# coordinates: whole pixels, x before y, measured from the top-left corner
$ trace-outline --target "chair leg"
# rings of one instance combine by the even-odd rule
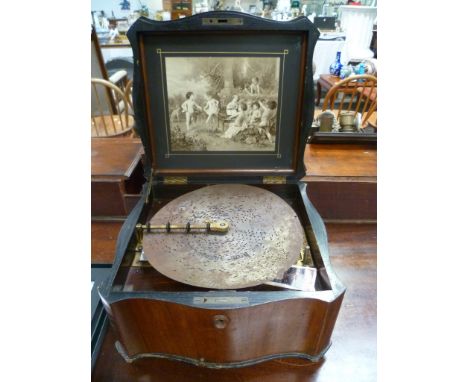
[[[317,95],[316,106],[318,106],[320,102],[321,96],[321,86],[320,82],[317,82]]]

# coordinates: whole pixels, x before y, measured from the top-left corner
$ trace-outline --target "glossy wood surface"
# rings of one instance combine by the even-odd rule
[[[91,212],[92,216],[125,216],[126,212],[124,198],[125,190],[123,181],[103,178],[93,179],[91,186],[91,192],[92,196],[91,203]]]
[[[126,138],[92,138],[91,143],[91,210],[92,216],[126,216],[132,209],[139,197],[142,185],[144,183],[143,170],[141,159],[143,152],[141,141],[138,139]]]
[[[102,177],[107,177],[112,176],[125,178],[129,177],[140,159],[143,151],[142,145],[140,139],[126,138],[91,138],[91,174],[93,178]]]
[[[247,361],[268,355],[295,352],[317,355],[329,345],[329,339],[341,300],[328,303],[319,300],[293,299],[268,303],[246,308],[228,309],[200,309],[170,302],[132,299],[113,303],[111,307],[121,341],[130,356],[145,353],[164,353],[187,357],[197,360],[202,359],[207,362],[221,363]],[[216,321],[216,317],[224,317],[225,327],[219,328]]]
[[[114,349],[115,338],[111,330],[107,333],[92,377],[93,381],[119,382],[124,381],[154,382],[165,381],[223,382],[239,381],[258,382],[262,381],[275,382],[300,382],[304,381],[329,382],[339,381],[354,382],[372,382],[376,380],[376,224],[327,224],[332,265],[337,273],[348,288],[336,324],[332,337],[333,344],[325,357],[325,362],[314,364],[301,360],[289,359],[271,361],[261,364],[240,369],[216,370],[201,368],[178,362],[163,360],[142,360],[133,364],[127,364]]]
[[[322,217],[327,221],[346,221],[351,222],[374,221],[377,219],[377,183],[373,182],[358,182],[346,180],[332,180],[326,181],[310,182],[307,191],[308,196]]]
[[[371,144],[308,144],[305,149],[304,160],[306,167],[306,175],[303,181],[338,180],[368,181],[377,182],[377,145]]]
[[[373,144],[308,144],[305,149],[304,160],[306,168],[306,175],[302,181],[315,184],[309,186],[307,191],[310,199],[325,219],[369,220],[376,219],[377,147]],[[92,171],[94,183],[100,185],[94,192],[100,197],[93,201],[100,215],[121,216],[126,214],[136,202],[129,194],[137,196],[138,190],[144,181],[142,177],[135,186],[135,191],[127,190],[129,183],[121,189],[122,185],[108,185],[109,180],[126,179],[135,164],[134,160],[138,155],[141,144],[138,139],[105,139],[92,139],[93,148],[92,155]],[[118,206],[102,211],[102,204],[112,202],[112,192],[119,194],[118,201]]]
[[[308,144],[305,151],[304,160],[306,167],[306,175],[302,180],[308,183],[307,192],[308,196],[323,218],[327,220],[340,220],[361,221],[376,220],[377,216],[377,145],[371,144]]]
[[[117,238],[124,221],[91,221],[91,262],[94,264],[112,264],[115,256],[115,247]]]

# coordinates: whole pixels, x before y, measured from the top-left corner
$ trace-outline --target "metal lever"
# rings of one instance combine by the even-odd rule
[[[164,225],[147,225],[137,224],[136,227],[137,235],[141,235],[145,232],[150,233],[169,233],[175,231],[183,231],[187,233],[193,232],[194,233],[204,232],[209,233],[226,233],[229,229],[229,224],[225,221],[208,221],[203,224],[192,224],[189,222],[184,225],[172,224],[169,222]]]
[[[206,221],[205,224],[193,224],[193,225],[189,222],[185,225],[172,224],[169,222],[164,225],[145,225],[138,223],[135,228],[136,240],[136,251],[143,252],[143,247],[142,243],[143,241],[143,235],[145,231],[148,233],[169,233],[175,231],[190,233],[226,233],[229,229],[229,224],[225,221]]]

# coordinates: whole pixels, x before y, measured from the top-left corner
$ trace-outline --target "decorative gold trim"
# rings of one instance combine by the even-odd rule
[[[158,53],[160,58],[161,78],[163,96],[164,118],[164,119],[166,131],[166,144],[167,152],[165,155],[166,158],[169,158],[170,154],[169,132],[168,128],[167,119],[168,115],[166,107],[166,83],[167,81],[164,75],[163,66],[163,58],[162,51],[159,47],[157,50],[157,55]],[[165,66],[165,57],[164,59],[164,68]]]
[[[283,56],[281,79],[280,99],[281,103],[281,107],[279,110],[279,116],[278,121],[277,132],[276,136],[277,142],[278,151],[276,153],[277,155],[281,155],[280,150],[280,139],[281,137],[280,130],[282,118],[282,110],[283,108],[282,99],[284,84],[284,71],[286,56],[287,53]],[[283,51],[288,52],[288,50]]]

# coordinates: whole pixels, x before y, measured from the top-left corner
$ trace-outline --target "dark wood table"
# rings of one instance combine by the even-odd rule
[[[317,83],[317,96],[316,105],[318,106],[320,102],[321,96],[322,88],[326,91],[327,91],[334,85],[338,82],[341,81],[340,77],[328,74],[321,74],[319,79]]]
[[[316,180],[326,180],[332,178],[345,178],[349,180],[360,181],[377,181],[377,146],[372,143],[362,143],[360,144],[310,144],[306,145],[304,156],[304,161],[306,168],[306,177],[302,179],[305,181]]]
[[[370,221],[375,221],[377,217],[377,146],[372,143],[360,144],[308,144],[305,149],[304,160],[306,168],[306,175],[302,180],[308,183],[307,192],[309,198],[325,220]]]
[[[347,287],[347,290],[332,338],[333,343],[324,360],[318,364],[313,364],[300,360],[288,359],[272,361],[246,368],[225,370],[216,370],[201,368],[174,361],[150,359],[139,361],[133,364],[127,364],[118,354],[114,347],[115,336],[109,328],[106,335],[92,375],[93,382],[122,382],[135,381],[156,382],[160,381],[169,382],[212,382],[235,381],[258,382],[262,381],[275,382],[342,382],[376,382],[376,224],[327,224],[330,246],[331,260],[335,270]],[[116,226],[109,228],[110,235],[114,236]],[[99,235],[105,237],[102,226]],[[108,261],[112,261],[111,256],[106,256]],[[104,257],[97,256],[102,261]]]
[[[132,138],[91,138],[91,176],[94,177],[104,176],[129,177],[140,160],[142,152],[142,144],[140,139]]]
[[[126,138],[92,138],[91,143],[91,195],[92,203],[91,208],[93,216],[124,216],[129,213],[138,199],[141,188],[144,181],[142,164],[140,163],[143,151],[142,145],[140,139]]]
[[[112,264],[115,256],[115,244],[121,228],[124,222],[125,219],[109,221],[108,220],[96,221],[91,221],[91,253],[92,257],[91,259],[93,264]]]

